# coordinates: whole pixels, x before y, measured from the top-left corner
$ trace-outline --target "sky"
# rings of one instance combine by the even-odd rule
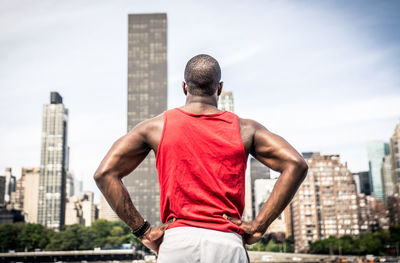
[[[22,167],[40,166],[41,121],[43,104],[49,103],[50,91],[59,91],[69,112],[68,143],[70,147],[70,168],[76,177],[83,181],[85,190],[98,192],[92,177],[100,162],[114,141],[126,133],[127,91],[127,33],[128,13],[167,13],[168,27],[168,109],[184,105],[185,98],[181,90],[184,66],[190,58],[201,53],[211,54],[220,62],[225,90],[233,91],[235,111],[239,116],[256,120],[273,132],[282,136],[300,152],[318,151],[324,154],[339,154],[353,172],[368,169],[366,146],[368,141],[377,140],[388,141],[400,119],[400,1],[343,1],[235,1],[114,1],[96,0],[90,1],[0,0],[0,175],[5,167],[11,167],[18,176]]]

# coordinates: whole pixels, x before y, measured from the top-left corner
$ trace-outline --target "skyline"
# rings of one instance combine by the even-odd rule
[[[20,167],[40,166],[41,111],[51,91],[59,92],[69,110],[69,123],[70,167],[76,177],[83,180],[85,189],[99,193],[92,178],[95,170],[113,142],[126,133],[127,53],[128,13],[168,13],[168,109],[184,104],[184,96],[181,90],[184,66],[191,57],[200,53],[209,53],[221,63],[224,90],[233,92],[236,113],[240,116],[257,120],[272,131],[282,136],[300,152],[318,151],[324,154],[340,154],[342,162],[348,162],[351,171],[368,170],[367,141],[374,140],[388,141],[400,119],[400,71],[400,37],[396,29],[400,27],[400,18],[395,14],[400,8],[399,2],[355,1],[349,4],[337,1],[309,1],[304,3],[292,1],[272,2],[255,2],[251,5],[206,2],[202,4],[153,1],[146,3],[135,1],[117,1],[118,5],[102,1],[74,1],[53,3],[49,1],[33,2],[3,1],[0,11],[0,54],[3,58],[0,63],[0,85],[2,93],[0,137],[0,173],[7,167],[13,167],[15,174],[20,175]]]

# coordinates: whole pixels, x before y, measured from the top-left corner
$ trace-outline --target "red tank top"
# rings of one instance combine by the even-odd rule
[[[216,114],[202,115],[195,115],[177,108],[164,112],[164,125],[161,139],[157,150],[156,165],[158,171],[160,187],[160,203],[161,221],[164,223],[173,217],[177,219],[171,227],[189,226],[205,228],[229,232],[236,232],[243,235],[242,230],[236,225],[226,219],[221,215],[225,214],[238,219],[242,217],[244,207],[245,187],[245,174],[247,159],[240,133],[239,120],[238,116],[228,111],[224,111]]]

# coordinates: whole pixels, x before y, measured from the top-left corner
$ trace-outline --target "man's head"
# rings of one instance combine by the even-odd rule
[[[221,74],[221,70],[218,61],[212,57],[204,54],[200,54],[190,59],[185,67],[185,71],[184,76],[187,87],[187,91],[192,95],[199,96],[211,96],[215,94],[217,89],[220,91],[222,87],[222,81],[220,84]]]

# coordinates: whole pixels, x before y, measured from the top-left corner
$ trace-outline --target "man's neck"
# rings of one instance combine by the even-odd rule
[[[193,113],[202,113],[206,114],[211,112],[212,113],[218,111],[217,107],[218,103],[218,97],[216,96],[210,96],[204,97],[200,96],[196,96],[189,94],[188,94],[184,108],[188,110]]]

